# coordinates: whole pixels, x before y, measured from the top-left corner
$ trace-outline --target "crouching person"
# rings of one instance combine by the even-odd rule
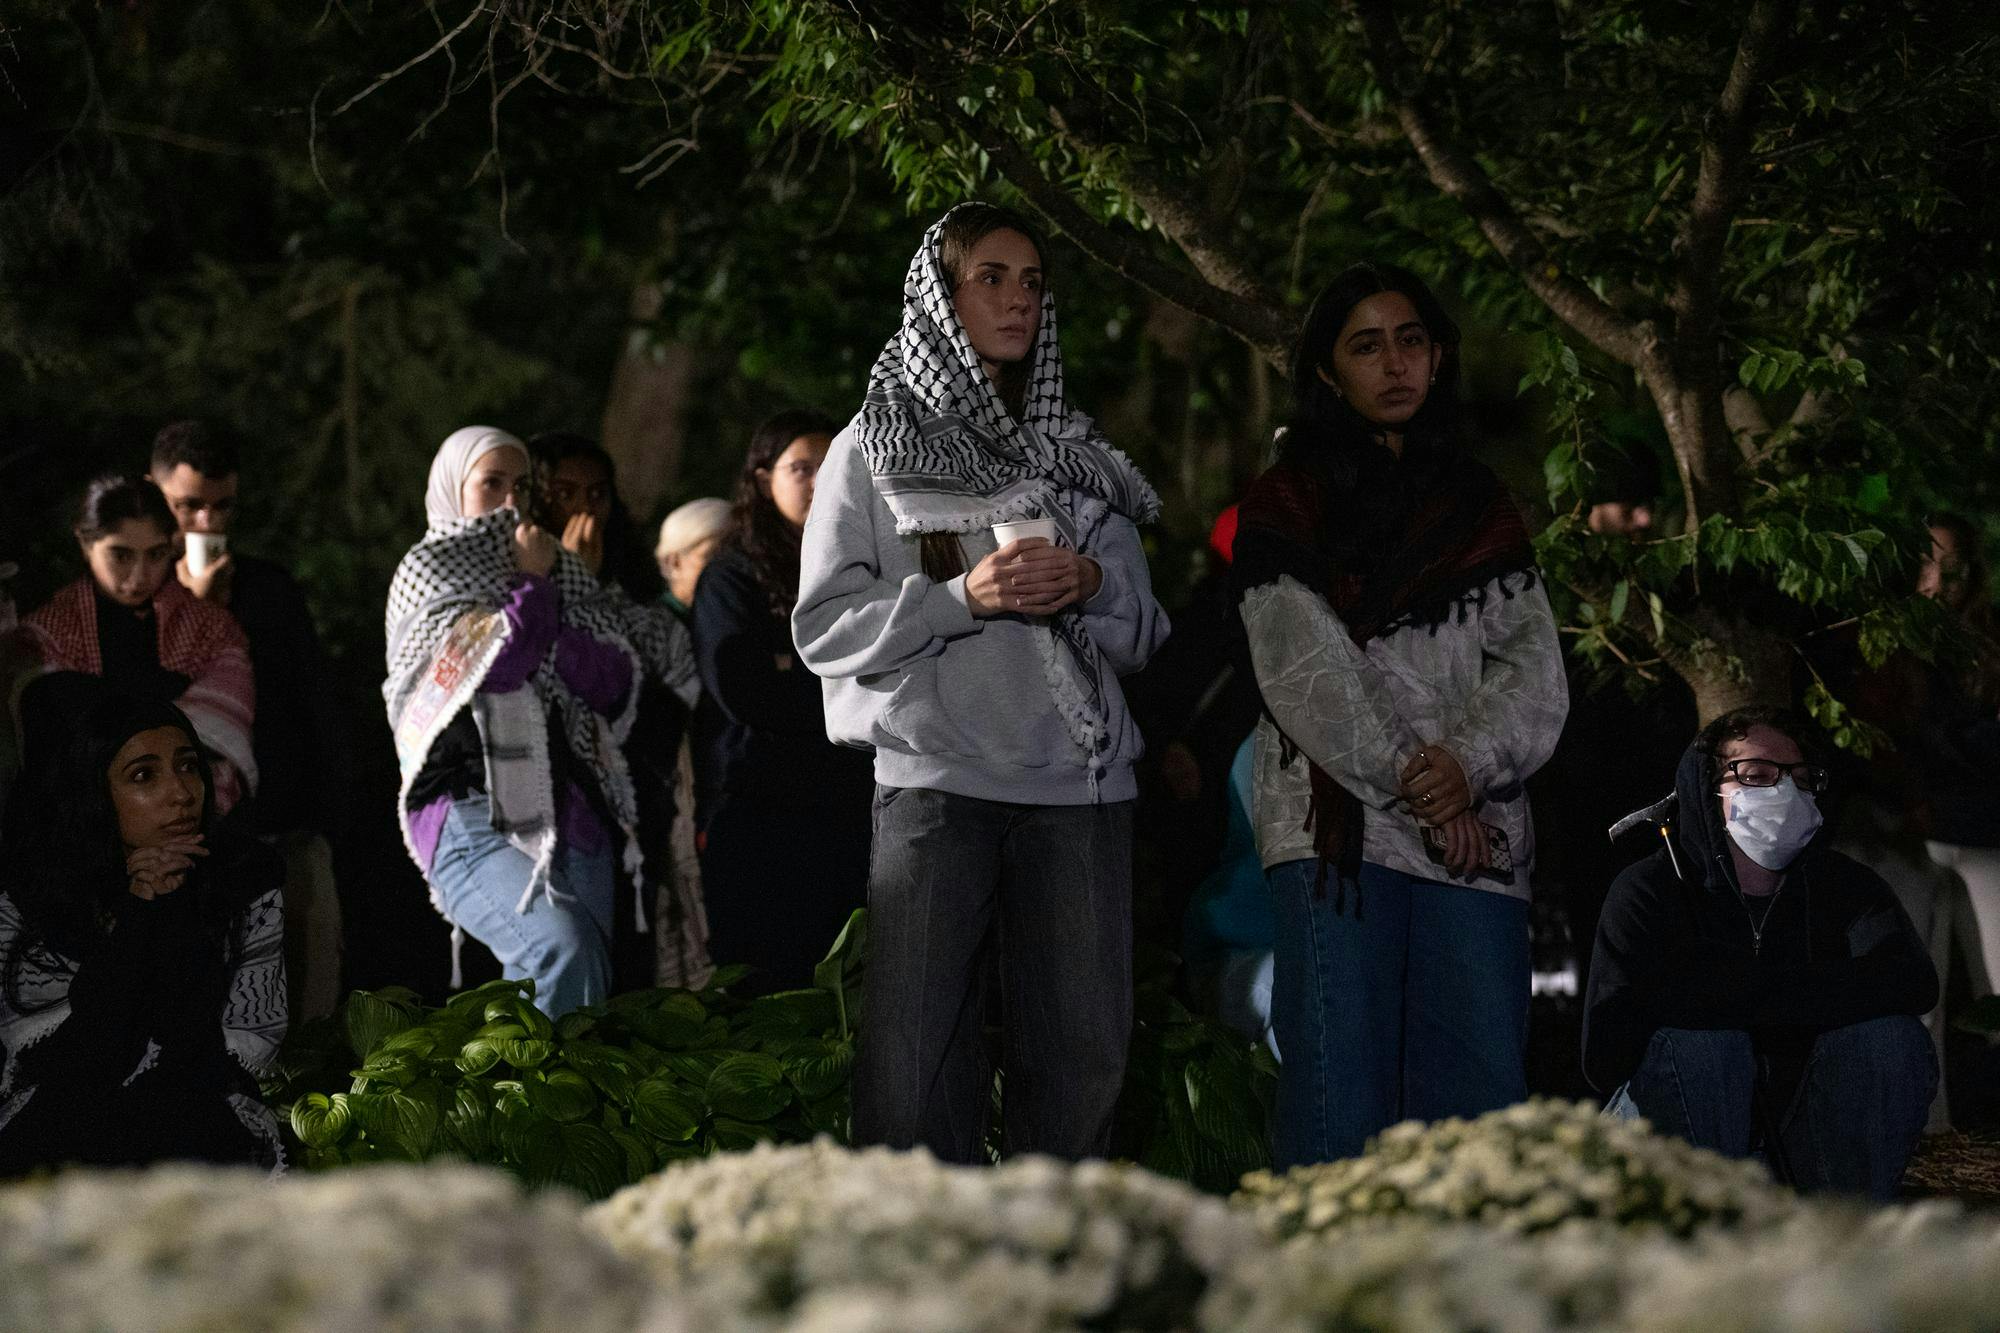
[[[1592,1084],[1611,1095],[1608,1114],[1649,1119],[1658,1129],[1731,1156],[1759,1156],[1780,1179],[1801,1188],[1893,1196],[1923,1125],[1939,1072],[1921,1018],[1937,1001],[1938,980],[1924,948],[1887,885],[1872,870],[1822,845],[1817,797],[1827,789],[1827,770],[1807,756],[1803,722],[1777,709],[1750,708],[1727,714],[1703,729],[1678,766],[1675,811],[1656,826],[1663,846],[1615,880],[1599,921],[1586,1004],[1583,1064]]]

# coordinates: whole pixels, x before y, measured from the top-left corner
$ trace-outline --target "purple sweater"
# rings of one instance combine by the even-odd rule
[[[506,693],[525,687],[553,643],[557,674],[574,693],[597,713],[609,717],[620,708],[633,682],[629,658],[577,627],[560,625],[559,593],[547,577],[525,573],[514,576],[501,609],[510,624],[507,640],[478,690],[483,693]],[[604,850],[609,836],[582,791],[573,780],[557,800],[560,843],[587,855]],[[412,842],[428,875],[452,800],[443,796],[409,815]]]

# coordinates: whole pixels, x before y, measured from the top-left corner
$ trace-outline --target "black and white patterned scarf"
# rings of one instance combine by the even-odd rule
[[[873,366],[863,408],[848,428],[901,535],[964,534],[1017,518],[1054,519],[1061,544],[1081,550],[1112,512],[1141,523],[1158,517],[1159,497],[1134,465],[1096,430],[1091,418],[1067,405],[1053,297],[1045,287],[1024,410],[1017,420],[986,376],[957,315],[939,249],[947,214],[926,232],[905,277],[902,325]],[[1107,741],[1102,660],[1076,606],[1041,622],[1043,664],[1059,714],[1088,759],[1094,782]]]
[[[483,743],[495,826],[536,863],[519,908],[525,912],[537,893],[548,889],[557,836],[557,816],[548,749],[548,720],[553,712],[572,756],[589,774],[625,838],[628,869],[637,876],[636,797],[620,748],[632,726],[644,663],[628,637],[632,627],[628,609],[603,590],[573,553],[559,549],[552,576],[560,596],[562,625],[578,627],[623,652],[631,663],[634,686],[618,719],[604,719],[573,693],[556,670],[553,646],[536,668],[527,690],[481,695],[477,691],[505,641],[504,601],[517,566],[513,533],[522,518],[510,506],[470,519],[433,520],[426,534],[403,558],[393,579],[386,612],[387,670],[384,691],[402,773],[397,812],[414,859],[405,802],[438,736],[462,709],[473,704]]]

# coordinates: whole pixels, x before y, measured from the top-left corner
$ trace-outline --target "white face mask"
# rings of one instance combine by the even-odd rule
[[[1800,789],[1788,774],[1773,787],[1740,787],[1728,796],[1725,828],[1738,847],[1756,864],[1768,870],[1781,870],[1788,866],[1814,837],[1824,820],[1812,795]]]

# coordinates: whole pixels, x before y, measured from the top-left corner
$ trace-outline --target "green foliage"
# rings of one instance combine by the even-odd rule
[[[667,990],[634,992],[552,1022],[533,1005],[533,982],[496,981],[459,994],[434,1009],[399,987],[349,996],[338,1032],[324,1024],[291,1043],[266,1084],[266,1096],[282,1108],[313,1169],[378,1161],[452,1157],[504,1167],[534,1185],[559,1184],[598,1199],[676,1159],[742,1148],[758,1140],[800,1141],[822,1133],[846,1141],[853,1040],[840,1024],[841,991],[814,988],[741,1000],[729,991],[742,969],[723,969],[703,992]],[[828,956],[821,974],[844,988],[858,984],[863,914],[857,913]],[[345,1091],[311,1089],[337,1068],[326,1044],[339,1036],[355,1062]]]
[[[1880,474],[1806,471],[1762,484],[1737,515],[1711,515],[1690,532],[1637,538],[1590,531],[1578,507],[1554,520],[1535,538],[1538,554],[1570,646],[1595,667],[1632,672],[1634,681],[1657,675],[1664,663],[1713,656],[1728,670],[1728,644],[1718,643],[1716,621],[1689,610],[1705,593],[1765,632],[1793,645],[1812,679],[1801,702],[1837,745],[1865,755],[1888,740],[1879,729],[1854,715],[1819,676],[1814,656],[1832,634],[1851,630],[1860,663],[1879,668],[1895,653],[1906,652],[1926,661],[1959,661],[1969,647],[1962,630],[1936,603],[1912,594],[1917,558],[1930,539],[1917,516],[1885,510]],[[1551,454],[1555,497],[1580,492],[1580,453],[1559,445]]]
[[[532,982],[493,981],[428,1008],[414,993],[395,987],[350,994],[339,1018],[306,1024],[290,1040],[264,1081],[264,1094],[287,1122],[309,1169],[447,1157],[504,1167],[532,1185],[562,1185],[597,1199],[676,1160],[744,1149],[759,1141],[803,1142],[824,1134],[844,1144],[850,1136],[850,1083],[865,975],[866,914],[855,911],[818,967],[814,987],[745,999],[730,992],[745,970],[723,967],[704,991],[635,991],[552,1022],[532,1004]],[[1150,1168],[1221,1193],[1245,1173],[1268,1165],[1267,1127],[1276,1081],[1270,1054],[1177,1003],[1162,980],[1144,986],[1119,1114],[1117,1148]]]
[[[1275,1103],[1276,1064],[1267,1047],[1250,1042],[1218,1022],[1195,1015],[1157,977],[1139,986],[1134,1040],[1118,1112],[1115,1150],[1149,1169],[1213,1192],[1229,1192],[1246,1173],[1269,1167],[1269,1120]]]

